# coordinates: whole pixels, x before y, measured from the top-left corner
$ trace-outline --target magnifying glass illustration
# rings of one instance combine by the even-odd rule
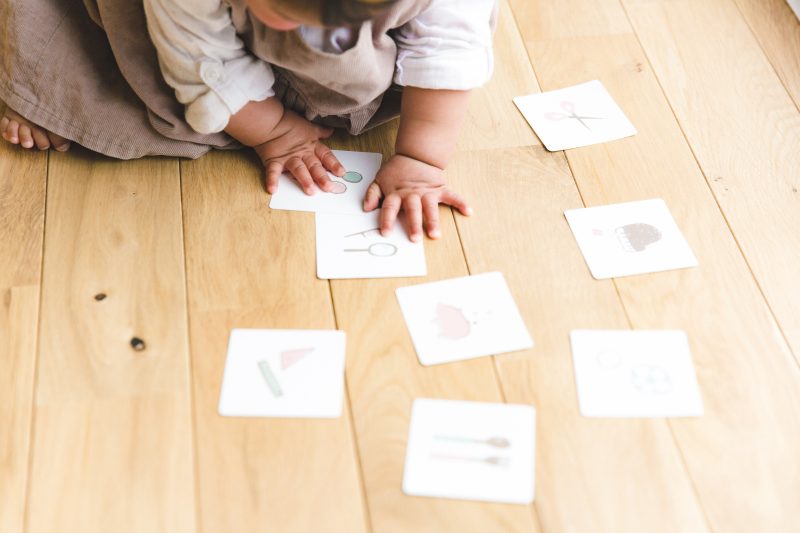
[[[361,236],[365,238],[367,238],[368,234],[375,232],[380,232],[380,228],[374,228],[366,230],[359,232],[354,233],[347,235],[345,235],[344,238],[348,238],[356,236]]]
[[[385,242],[371,244],[367,249],[345,249],[344,252],[366,252],[375,257],[389,257],[393,256],[397,253],[398,249],[395,245]]]

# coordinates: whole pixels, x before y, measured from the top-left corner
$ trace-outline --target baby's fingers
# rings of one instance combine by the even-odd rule
[[[409,237],[412,242],[419,242],[422,231],[422,207],[420,197],[416,194],[410,194],[403,200],[403,208],[406,214],[407,230]]]
[[[402,204],[402,200],[400,196],[394,193],[392,193],[385,198],[380,215],[380,231],[382,235],[387,236],[391,231],[391,229],[396,219]]]
[[[318,158],[314,155],[310,155],[303,158],[303,160],[312,178],[321,190],[329,192],[333,189],[333,185],[326,170]]]
[[[440,201],[445,204],[456,208],[463,216],[468,216],[472,215],[473,211],[464,198],[459,194],[449,190],[446,190],[441,194]]]
[[[298,157],[292,157],[285,163],[285,167],[294,177],[306,195],[310,196],[315,194],[312,177],[303,160]]]
[[[441,234],[439,227],[439,199],[437,194],[433,193],[428,193],[423,196],[422,201],[422,207],[423,215],[427,229],[428,236],[432,239],[440,238]]]
[[[375,182],[372,182],[368,188],[364,199],[363,208],[365,212],[370,212],[377,208],[379,204],[382,193],[379,185]]]
[[[267,166],[266,182],[267,192],[272,195],[277,191],[279,177],[283,172],[283,165],[276,161],[270,161]]]
[[[321,143],[317,143],[315,149],[315,154],[325,169],[337,176],[343,176],[345,173],[345,168],[327,146]]]

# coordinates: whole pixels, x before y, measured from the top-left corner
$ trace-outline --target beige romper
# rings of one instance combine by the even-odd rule
[[[157,155],[197,158],[212,148],[235,148],[240,145],[224,133],[206,135],[195,132],[184,120],[184,109],[161,75],[154,46],[148,36],[142,1],[128,0],[3,0],[0,4],[0,99],[32,122],[95,151],[120,159]],[[242,0],[229,0],[235,29],[253,54],[274,66],[276,95],[288,107],[318,123],[343,128],[355,135],[394,117],[399,111],[399,89],[392,86],[398,50],[390,32],[410,21],[426,8],[431,0],[400,0],[381,17],[360,25],[356,45],[340,54],[325,53],[308,46],[296,31],[280,32],[268,28],[251,16]]]

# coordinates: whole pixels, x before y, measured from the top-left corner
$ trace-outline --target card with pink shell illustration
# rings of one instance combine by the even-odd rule
[[[420,362],[426,366],[521,350],[532,347],[533,343],[502,274],[498,272],[477,275],[400,288],[395,291]]]
[[[228,352],[221,389],[218,410],[222,416],[292,418],[338,418],[341,414],[344,393],[345,333],[338,331],[234,329],[229,338]]]
[[[605,279],[698,266],[698,262],[663,200],[646,200],[565,211],[565,215],[576,240],[594,278]]]
[[[356,152],[334,150],[333,152],[347,171],[343,176],[338,177],[328,173],[334,185],[332,192],[324,192],[315,187],[316,193],[310,196],[305,194],[294,179],[285,174],[280,176],[277,190],[272,197],[269,205],[271,209],[297,211],[338,213],[345,214],[359,214],[363,213],[362,203],[367,189],[374,180],[381,165],[382,157],[379,153]]]
[[[576,383],[581,415],[588,417],[629,418],[650,417],[697,417],[703,415],[703,405],[692,361],[688,339],[683,331],[671,330],[645,331],[641,330],[577,330],[570,332]]]

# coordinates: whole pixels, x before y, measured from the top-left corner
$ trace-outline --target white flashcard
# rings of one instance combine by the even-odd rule
[[[636,129],[616,103],[601,82],[595,80],[579,85],[554,91],[513,98],[514,102],[542,142],[549,151],[558,151],[607,142],[635,135]]]
[[[532,406],[428,399],[417,399],[413,404],[403,480],[403,492],[408,495],[520,504],[529,504],[534,500],[535,458],[535,410]]]
[[[533,346],[533,341],[526,328],[511,294],[501,273],[493,272],[478,275],[398,288],[396,294],[420,362],[426,366],[521,350]]]
[[[218,409],[222,416],[286,418],[337,418],[341,415],[344,391],[345,349],[345,333],[339,331],[289,330],[233,329],[230,335],[227,356]]]
[[[697,266],[698,262],[663,200],[653,199],[641,201],[570,210],[566,211],[565,216],[594,279],[604,279],[693,267]]]
[[[698,417],[703,415],[703,405],[693,365],[687,337],[683,331],[639,331],[577,330],[570,333],[580,411],[584,417],[618,418],[679,417]]]
[[[305,194],[296,181],[285,173],[280,176],[277,190],[270,200],[270,209],[297,211],[316,212],[349,213],[358,214],[363,212],[363,201],[368,187],[374,180],[380,168],[382,158],[381,154],[375,153],[340,151],[335,150],[333,152],[348,172],[343,176],[338,177],[329,172],[329,176],[334,183],[334,190],[330,192],[324,192],[314,185],[315,194],[311,196]]]
[[[321,279],[352,279],[426,276],[426,266],[423,242],[412,243],[398,221],[389,236],[381,236],[379,229],[379,211],[354,215],[346,215],[330,213],[316,213],[317,276]]]

